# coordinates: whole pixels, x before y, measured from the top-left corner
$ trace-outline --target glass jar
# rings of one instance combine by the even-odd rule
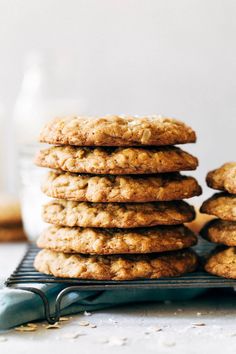
[[[42,209],[42,205],[46,203],[50,199],[41,192],[41,184],[44,177],[45,179],[46,169],[41,168],[37,167],[34,163],[34,159],[36,152],[40,149],[39,144],[34,145],[27,145],[22,148],[19,152],[19,163],[20,183],[19,187],[20,193],[21,208],[24,228],[29,241],[34,243],[46,225],[42,220],[41,213]]]
[[[42,168],[36,167],[33,162],[36,151],[45,146],[36,143],[41,130],[46,122],[54,117],[75,114],[83,114],[86,110],[86,102],[83,98],[78,87],[80,81],[76,75],[77,71],[74,66],[68,63],[69,58],[62,55],[57,55],[50,53],[29,53],[26,59],[24,73],[21,85],[13,111],[13,122],[16,145],[15,155],[12,159],[12,183],[15,187],[18,183],[17,191],[19,192],[21,203],[23,222],[26,233],[30,241],[34,242],[43,228],[44,224],[41,219],[41,211],[42,205],[47,199],[40,190],[40,186],[43,177],[46,173],[46,169]]]

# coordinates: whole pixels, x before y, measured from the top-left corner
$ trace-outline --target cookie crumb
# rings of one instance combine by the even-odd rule
[[[31,332],[36,331],[37,327],[34,327],[26,325],[23,325],[21,326],[13,328],[16,330],[14,331],[23,332]]]
[[[145,334],[149,334],[153,332],[161,332],[162,330],[162,328],[157,326],[151,326],[150,328],[149,326],[145,332]]]
[[[60,317],[59,320],[59,322],[69,321],[69,318],[67,317]]]
[[[113,346],[122,346],[126,344],[127,342],[127,338],[125,337],[120,337],[122,338],[116,337],[111,337],[108,341],[108,345]]]
[[[90,324],[89,327],[92,328],[97,328],[97,325],[93,324]]]
[[[84,326],[85,327],[90,325],[90,323],[86,321],[79,321],[78,323],[80,326]]]
[[[27,326],[33,328],[38,328],[38,325],[34,323],[27,323]]]
[[[61,328],[58,322],[54,323],[56,324],[51,324],[46,326],[45,328],[48,329],[57,329]]]

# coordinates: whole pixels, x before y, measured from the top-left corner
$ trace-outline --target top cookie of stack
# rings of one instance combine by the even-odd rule
[[[196,142],[196,133],[182,122],[171,118],[164,118],[155,115],[142,117],[124,116],[114,116],[112,115],[98,118],[92,117],[76,117],[56,118],[48,123],[44,128],[40,136],[40,142],[63,145],[88,146],[129,146],[152,145],[156,146],[192,143]]]
[[[46,230],[40,237],[38,245],[44,249],[36,258],[35,265],[38,270],[58,276],[70,276],[84,278],[107,279],[131,279],[141,277],[153,278],[168,275],[179,275],[187,271],[193,270],[196,265],[196,255],[190,251],[171,252],[171,257],[159,253],[154,262],[149,253],[181,250],[195,244],[197,238],[182,224],[194,219],[195,213],[193,207],[181,200],[201,194],[201,189],[194,177],[182,176],[178,171],[195,170],[198,164],[197,158],[172,145],[196,142],[195,132],[183,123],[174,119],[155,116],[142,117],[118,116],[107,116],[99,118],[77,117],[57,118],[47,124],[40,135],[40,141],[57,145],[40,151],[36,158],[36,162],[39,166],[52,168],[43,184],[43,190],[48,196],[61,199],[54,200],[45,205],[43,211],[44,220],[55,225]],[[81,271],[81,265],[88,267],[88,260],[99,266],[97,271]],[[137,258],[125,258],[124,253],[148,253]],[[119,272],[112,270],[118,258],[124,263]],[[73,275],[67,267],[71,261],[75,266]],[[131,269],[135,266],[136,272],[126,272],[130,265]],[[109,261],[110,267],[102,268]],[[114,259],[103,255],[113,255]],[[83,254],[90,254],[86,259]],[[138,262],[144,262],[142,266]]]

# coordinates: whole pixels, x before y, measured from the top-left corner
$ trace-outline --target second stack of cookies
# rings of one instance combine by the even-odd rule
[[[206,224],[201,231],[201,235],[210,242],[217,244],[222,246],[216,248],[212,254],[208,258],[205,265],[206,271],[215,275],[236,279],[236,162],[229,162],[212,171],[207,174],[206,181],[209,187],[222,192],[215,193],[215,194],[204,202],[201,208],[201,212],[217,217]]]
[[[92,279],[121,280],[140,278],[157,278],[165,276],[176,276],[194,270],[197,264],[197,257],[190,247],[196,244],[198,238],[183,224],[193,220],[195,216],[194,208],[183,200],[201,194],[201,188],[193,177],[183,176],[178,172],[196,169],[198,162],[195,157],[172,145],[196,142],[195,132],[183,123],[169,118],[149,117],[138,118],[134,117],[108,116],[99,118],[72,117],[55,119],[45,126],[41,134],[41,142],[58,145],[40,151],[35,161],[39,166],[51,168],[42,188],[44,193],[51,197],[55,198],[43,207],[43,220],[53,225],[43,232],[38,241],[38,246],[44,249],[36,256],[35,267],[41,272],[62,277],[72,277]]]

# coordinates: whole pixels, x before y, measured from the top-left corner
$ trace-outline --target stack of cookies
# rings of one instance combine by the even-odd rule
[[[210,273],[228,278],[232,278],[236,279],[236,162],[227,163],[219,168],[208,173],[206,180],[209,187],[223,192],[214,194],[213,196],[204,202],[201,208],[201,212],[216,216],[216,218],[206,224],[201,231],[202,236],[209,241],[218,244],[225,246],[223,247],[218,247],[208,259],[205,265],[205,269]]]
[[[0,242],[11,242],[26,241],[26,237],[23,229],[19,202],[13,198],[7,195],[1,195],[0,198]]]
[[[41,142],[57,145],[40,151],[36,158],[36,165],[53,169],[49,173],[42,187],[43,192],[54,199],[43,207],[43,220],[52,225],[42,233],[37,244],[42,249],[35,258],[35,268],[41,272],[61,277],[104,280],[123,280],[141,278],[155,278],[180,275],[195,270],[197,263],[197,255],[189,248],[197,243],[197,238],[194,233],[182,224],[194,220],[195,214],[194,208],[182,200],[201,194],[201,189],[194,177],[182,176],[178,171],[195,170],[199,161],[188,153],[172,145],[196,142],[195,131],[177,120],[155,116],[138,118],[127,116],[107,116],[99,118],[73,117],[54,119],[45,126],[40,137]]]

